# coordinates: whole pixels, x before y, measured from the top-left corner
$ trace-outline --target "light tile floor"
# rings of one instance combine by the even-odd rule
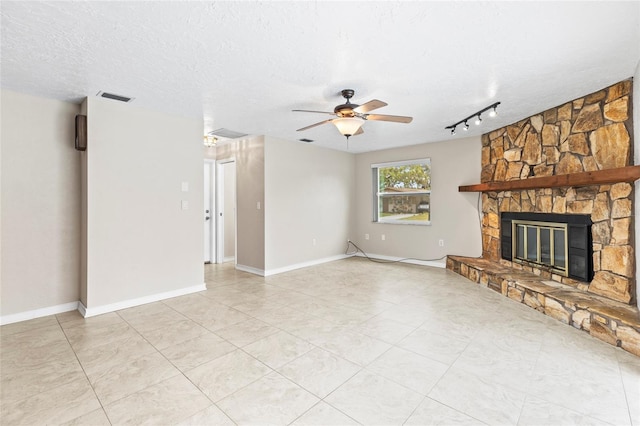
[[[489,424],[549,425],[582,424],[640,425],[640,359],[474,284],[446,270],[400,264],[380,264],[353,258],[263,278],[235,270],[231,264],[206,266],[207,291],[85,319],[73,312],[10,325],[0,328],[1,425],[42,424],[155,424],[212,425],[223,424],[370,425]]]

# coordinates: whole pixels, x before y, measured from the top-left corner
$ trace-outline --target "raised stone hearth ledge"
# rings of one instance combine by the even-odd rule
[[[447,256],[447,268],[474,282],[494,290],[511,299],[576,328],[582,330],[603,341],[623,349],[640,357],[640,313],[636,307],[582,291],[574,287],[546,279],[527,271],[517,270],[483,258],[472,258],[457,256]]]

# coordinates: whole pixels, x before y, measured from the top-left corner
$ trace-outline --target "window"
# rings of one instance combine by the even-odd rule
[[[431,193],[430,158],[377,164],[372,164],[373,186],[373,222],[385,223],[426,225],[430,224],[430,197]]]

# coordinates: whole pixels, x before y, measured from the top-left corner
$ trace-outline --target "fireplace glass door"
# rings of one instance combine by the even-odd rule
[[[566,258],[567,260],[567,225],[555,223],[519,221],[512,221],[514,242],[513,247],[514,249],[513,258],[543,265],[550,266],[558,272],[567,276]]]

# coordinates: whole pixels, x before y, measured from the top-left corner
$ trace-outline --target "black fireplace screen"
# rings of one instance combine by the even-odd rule
[[[502,258],[512,261],[524,263],[530,263],[543,266],[559,274],[583,281],[590,281],[593,275],[592,252],[592,245],[590,228],[592,223],[589,215],[576,215],[529,213],[520,213],[504,212],[501,217],[501,250]]]

